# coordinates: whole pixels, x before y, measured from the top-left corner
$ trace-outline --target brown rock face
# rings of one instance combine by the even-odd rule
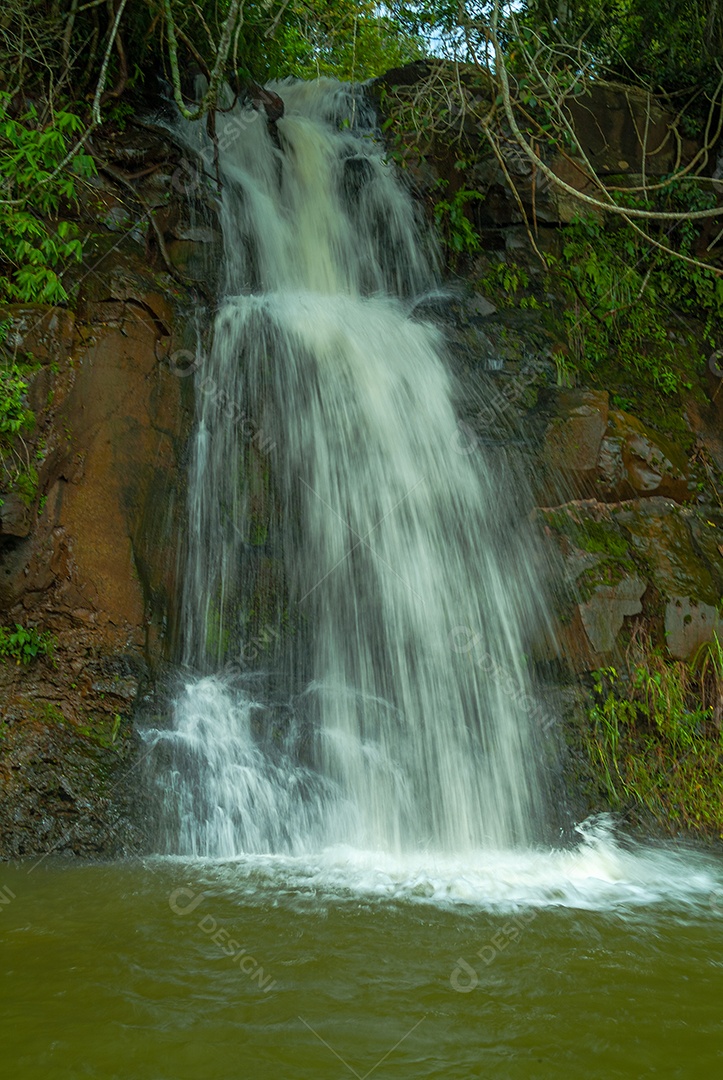
[[[133,766],[132,713],[138,692],[167,654],[173,630],[177,541],[183,509],[179,477],[189,418],[181,397],[185,383],[165,360],[180,319],[145,266],[124,255],[102,285],[103,300],[85,297],[75,324],[48,312],[11,311],[17,336],[32,343],[43,365],[32,378],[29,397],[39,419],[31,451],[38,460],[38,491],[34,501],[7,494],[0,515],[0,624],[33,627],[56,638],[55,655],[28,664],[0,663],[0,856],[41,853],[49,847],[81,853],[124,850],[133,838],[121,809],[124,773]],[[38,342],[38,321],[44,337]]]
[[[30,510],[21,497],[16,494],[7,494],[0,509],[0,536],[23,538],[28,536],[31,530],[32,516]]]
[[[551,421],[546,434],[543,452],[543,461],[550,476],[564,485],[570,485],[582,498],[593,493],[597,485],[599,461],[603,437],[607,429],[609,408],[607,391],[571,390],[562,392],[557,398],[556,407],[557,416]]]
[[[647,428],[636,418],[620,411],[611,411],[607,428],[600,449],[598,487],[599,495],[610,501],[639,496],[659,495],[681,502],[690,495],[688,464],[684,454],[668,440]]]
[[[581,672],[599,666],[623,649],[625,620],[634,615],[643,618],[652,639],[665,644],[671,657],[690,660],[698,647],[723,629],[719,607],[723,593],[723,553],[716,544],[723,531],[723,513],[712,521],[709,514],[683,507],[661,496],[606,504],[595,500],[577,501],[539,512],[550,534],[559,541],[570,591],[557,636],[570,663]]]
[[[669,137],[670,114],[654,102],[650,102],[645,92],[626,87],[594,83],[588,93],[570,102],[570,114],[582,148],[600,175],[616,175],[627,172],[640,173],[642,168],[644,147],[640,134],[647,128],[647,140],[646,171],[651,175],[661,176],[670,173],[676,165],[676,150]],[[695,151],[693,144],[689,141],[681,145],[680,152],[684,158],[689,158]]]
[[[687,458],[677,447],[663,436],[646,427],[640,420],[622,411],[609,409],[608,392],[576,389],[560,392],[555,399],[555,414],[549,424],[544,438],[543,455],[546,477],[546,501],[564,501],[565,497],[590,498],[611,502],[640,497],[662,496],[681,502],[690,497],[691,481]]]
[[[184,462],[192,409],[191,371],[197,366],[197,294],[179,284],[182,269],[174,263],[173,242],[185,245],[185,256],[211,290],[217,257],[214,200],[202,186],[197,171],[163,135],[130,127],[125,133],[98,134],[94,141],[102,171],[82,188],[80,220],[87,233],[84,262],[65,277],[77,297],[74,311],[19,304],[2,313],[12,321],[5,345],[31,355],[38,366],[29,377],[28,406],[36,415],[35,429],[26,440],[27,455],[37,472],[37,491],[0,492],[0,625],[34,628],[55,638],[55,653],[26,665],[0,659],[0,857],[68,850],[82,854],[120,852],[136,845],[125,784],[137,794],[133,716],[138,700],[173,651],[179,541],[185,519]],[[165,257],[146,216],[151,207],[165,239]]]

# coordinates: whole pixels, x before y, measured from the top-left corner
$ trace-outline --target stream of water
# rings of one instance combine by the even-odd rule
[[[198,419],[189,480],[189,543],[184,585],[185,660],[202,674],[179,694],[172,728],[145,733],[163,751],[156,782],[166,793],[164,850],[186,855],[233,856],[243,853],[311,853],[339,843],[402,855],[423,848],[444,854],[533,843],[544,815],[521,629],[539,618],[539,585],[524,524],[510,522],[510,495],[492,461],[459,453],[453,386],[437,327],[413,318],[414,302],[438,287],[432,248],[374,131],[374,116],[355,88],[321,80],[282,84],[286,115],[273,130],[251,109],[220,117],[225,293],[216,319],[212,351],[197,376]],[[248,492],[235,464],[244,459],[238,414],[249,415],[275,448],[271,462],[281,514],[285,581],[297,625],[279,662],[279,684],[294,701],[283,747],[268,745],[252,720],[265,704],[218,670],[244,645],[242,572],[249,517]],[[186,140],[207,138],[198,125],[181,129]],[[465,646],[474,636],[475,656]]]

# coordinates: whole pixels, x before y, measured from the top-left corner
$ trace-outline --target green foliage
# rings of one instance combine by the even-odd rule
[[[718,0],[594,0],[510,0],[499,5],[498,29],[512,73],[523,78],[529,73],[516,66],[519,59],[518,42],[523,39],[533,54],[539,54],[540,44],[551,44],[555,50],[546,57],[559,65],[559,71],[545,70],[546,75],[572,82],[580,73],[574,57],[588,56],[596,73],[666,91],[703,90],[688,114],[694,123],[707,109],[709,95],[715,90],[721,73],[716,62],[723,53],[723,9]],[[421,35],[434,53],[469,60],[469,31],[490,24],[494,4],[489,0],[394,0],[386,6],[407,33]],[[533,86],[523,84],[524,104],[533,110],[538,104]]]
[[[596,764],[601,766],[611,804],[615,808],[619,808],[622,801],[620,791],[627,795],[626,785],[621,773],[619,760],[621,739],[625,740],[627,731],[635,721],[637,714],[636,706],[631,702],[615,696],[611,689],[606,691],[607,684],[616,682],[618,678],[617,671],[613,666],[593,672],[593,679],[596,698],[589,715],[593,730],[593,737],[591,743],[592,757]]]
[[[701,644],[693,657],[691,665],[700,682],[702,703],[705,708],[710,710],[715,725],[719,730],[723,729],[723,638],[714,633],[712,640]]]
[[[82,259],[82,246],[76,225],[60,217],[76,199],[78,179],[95,173],[93,159],[80,151],[69,166],[62,166],[71,146],[84,127],[79,115],[59,108],[44,122],[34,103],[20,116],[15,112],[11,95],[3,91],[0,95],[0,183],[3,187],[0,202],[0,302],[59,304],[69,299],[61,277],[65,265]],[[38,475],[23,438],[32,428],[36,419],[26,404],[27,376],[32,369],[16,356],[2,355],[0,359],[0,461],[4,475],[2,486],[17,491],[28,506],[32,503],[37,493]],[[4,344],[10,321],[0,323],[0,347]]]
[[[35,467],[30,463],[27,453],[20,452],[24,447],[23,436],[31,431],[35,423],[35,414],[26,407],[25,397],[28,387],[26,376],[29,370],[29,366],[13,360],[6,360],[0,351],[0,468],[0,483],[3,488],[18,491],[28,506],[33,501],[37,487],[38,477]],[[0,345],[1,347],[10,322],[0,323]]]
[[[493,264],[478,282],[478,286],[499,306],[506,307],[516,306],[522,309],[538,309],[541,305],[535,296],[528,293],[530,286],[530,277],[527,271],[516,263],[505,261]]]
[[[723,696],[723,650],[717,638],[705,650],[715,668],[701,667],[700,655],[689,664],[666,659],[659,650],[647,647],[628,671],[620,671],[612,666],[593,672],[593,698],[589,713],[590,729],[586,747],[593,767],[601,774],[611,807],[622,811],[643,810],[662,824],[687,827],[702,827],[723,837],[723,746],[719,709]],[[715,700],[709,700],[712,685]]]
[[[555,366],[556,378],[556,385],[559,387],[570,388],[575,385],[575,376],[574,365],[570,363],[570,360],[563,350],[558,349],[552,352],[551,358]],[[617,406],[621,408],[624,406]]]
[[[690,389],[696,371],[704,361],[699,351],[693,364],[680,345],[681,322],[672,318],[673,309],[703,322],[703,335],[711,347],[717,346],[723,312],[723,280],[705,268],[693,266],[651,247],[627,225],[609,222],[604,226],[592,218],[580,219],[564,229],[562,257],[559,262],[547,261],[556,269],[567,301],[565,316],[570,343],[579,370],[589,376],[606,379],[612,370],[620,379],[651,386],[660,396],[669,397]],[[696,233],[693,223],[682,223],[678,230],[678,249],[684,254],[690,254]],[[696,203],[692,187],[683,195],[675,193],[675,201],[692,207]],[[695,335],[684,327],[687,347],[695,353]]]
[[[26,506],[30,507],[33,503],[37,494],[39,478],[36,468],[31,464],[20,466],[15,475],[13,485],[14,490],[18,493],[22,501]]]
[[[83,128],[83,122],[74,112],[57,110],[48,124],[42,124],[34,104],[18,119],[11,114],[11,95],[0,92],[0,180],[3,196],[0,206],[0,300],[27,303],[62,303],[68,298],[60,276],[65,264],[82,259],[82,248],[76,225],[59,219],[53,229],[47,220],[75,201],[77,178],[91,176],[96,171],[92,158],[81,152],[74,157],[70,166],[55,172],[64,160],[73,140]]]
[[[648,722],[653,724],[664,741],[677,753],[693,746],[696,736],[703,738],[703,724],[709,717],[690,692],[687,668],[681,664],[658,662],[652,667],[638,665],[633,672],[633,689],[640,701],[642,710]]]
[[[0,627],[0,657],[14,659],[18,665],[26,665],[40,656],[51,656],[55,645],[55,640],[52,634],[45,632],[41,633],[32,627],[26,628],[20,624],[16,624],[14,629],[7,627]]]
[[[395,15],[394,5],[380,5],[373,0],[290,0],[286,3],[269,0],[245,0],[236,46],[237,71],[227,70],[228,82],[233,85],[235,76],[262,81],[291,77],[310,79],[322,76],[363,81],[419,57],[423,51],[422,39]],[[228,11],[228,4],[219,6],[214,0],[204,0],[192,5],[176,0],[172,0],[171,9],[181,40],[181,57],[190,41],[208,70],[213,66],[215,51],[210,39],[218,40],[221,23]],[[142,4],[128,14],[131,50],[141,63],[141,78],[160,64],[166,65],[165,48],[160,25],[142,14]]]
[[[437,201],[434,206],[434,218],[448,253],[453,256],[475,253],[480,247],[479,235],[466,213],[466,208],[471,201],[484,199],[480,192],[461,188],[451,198]]]
[[[721,77],[715,61],[723,52],[723,10],[717,0],[645,0],[578,0],[574,3],[561,3],[557,0],[522,0],[522,18],[532,32],[546,32],[569,42],[582,40],[586,49],[620,78],[640,80],[655,88],[678,91],[689,88],[712,91]]]
[[[127,101],[119,100],[107,110],[106,119],[110,125],[121,133],[125,132],[128,119],[135,115],[136,109]]]
[[[24,396],[27,390],[27,384],[22,375],[21,368],[17,364],[13,364],[0,366],[0,447],[15,435],[32,427],[33,415],[24,405]]]
[[[403,32],[399,21],[394,17],[392,4],[383,6],[371,0],[335,0],[331,5],[324,0],[291,0],[284,11],[275,33],[266,38],[269,73],[275,77],[292,75],[303,79],[324,76],[361,81],[381,74],[385,71],[418,58],[422,53],[421,41],[417,36]],[[257,50],[258,37],[249,29],[246,40],[248,55]],[[252,6],[265,8],[265,19],[267,23],[277,16],[279,10],[263,4]]]

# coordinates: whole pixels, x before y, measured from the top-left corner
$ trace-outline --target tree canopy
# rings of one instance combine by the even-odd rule
[[[221,56],[224,78],[250,77],[259,81],[291,75],[306,78],[327,75],[362,81],[421,56],[445,56],[461,61],[475,60],[475,36],[481,26],[494,26],[508,62],[514,59],[521,32],[549,45],[551,63],[584,64],[590,71],[667,94],[692,94],[698,99],[714,94],[723,74],[723,0],[387,0],[192,0],[7,0],[0,22],[0,89],[12,95],[24,90],[43,91],[66,103],[91,100],[101,77],[106,102],[133,91],[155,94],[158,74],[173,79],[169,50],[175,41],[182,71],[212,70]]]
[[[600,177],[592,176],[592,191],[568,190],[590,209],[622,216],[639,234],[646,221],[706,220],[722,213],[710,188],[689,207],[664,205],[658,193],[684,177],[711,175],[723,126],[723,0],[387,0],[118,0],[7,0],[0,21],[0,214],[4,236],[0,260],[6,295],[62,300],[63,293],[52,266],[77,254],[72,228],[53,238],[37,220],[73,196],[75,182],[94,167],[87,152],[93,132],[108,119],[115,121],[169,93],[187,118],[207,117],[211,134],[222,84],[242,98],[252,83],[291,75],[306,78],[328,75],[362,82],[418,58],[448,59],[416,97],[416,112],[462,126],[469,110],[504,167],[503,148],[512,143],[551,184],[566,185],[549,167],[544,146],[585,159],[570,123],[569,104],[595,81],[617,80],[640,88],[674,112],[673,137],[693,137],[703,146],[692,165],[685,165],[653,190],[643,177],[638,206],[620,198]],[[486,104],[467,90],[469,70],[481,77],[488,91]],[[196,101],[197,74],[205,76],[205,96]]]

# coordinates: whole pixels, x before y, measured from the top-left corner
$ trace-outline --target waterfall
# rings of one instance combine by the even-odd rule
[[[184,684],[177,695],[170,727],[148,729],[157,787],[164,801],[165,850],[204,856],[312,852],[337,844],[398,854],[422,849],[448,853],[531,844],[537,835],[542,806],[523,634],[536,616],[539,588],[523,524],[513,519],[510,487],[492,458],[461,451],[452,380],[439,328],[414,317],[415,300],[438,287],[434,248],[374,129],[374,118],[357,88],[322,79],[312,83],[288,81],[276,87],[286,102],[285,116],[272,129],[258,113],[238,107],[217,117],[224,263],[211,352],[196,371],[197,420],[188,479],[188,540],[183,592]],[[247,470],[252,443],[272,474],[285,595],[295,626],[274,652],[272,672],[250,672],[244,634],[249,621],[244,586],[252,511]],[[203,148],[206,136],[200,125],[184,125],[183,137]]]

